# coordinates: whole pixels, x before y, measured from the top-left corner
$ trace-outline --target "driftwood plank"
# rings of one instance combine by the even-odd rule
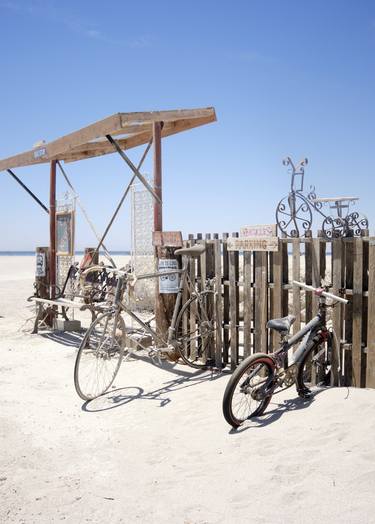
[[[289,263],[288,248],[288,244],[287,239],[283,239],[282,242],[282,283],[285,287],[289,282]],[[287,316],[289,313],[289,293],[288,289],[283,289],[282,294],[282,316]]]
[[[214,244],[214,258],[215,280],[216,302],[216,326],[217,330],[216,335],[215,364],[216,368],[221,368],[223,364],[222,362],[223,344],[223,307],[222,274],[221,245],[221,241],[215,237]]]
[[[229,235],[228,233],[223,233],[222,237],[223,239],[223,264],[222,268],[223,276],[223,281],[229,281],[229,257],[227,247],[227,239]],[[229,322],[229,287],[224,285],[223,296],[223,322],[224,326],[228,326]],[[229,341],[230,339],[228,329],[223,329],[223,365],[225,366],[229,361]]]
[[[344,380],[344,384],[348,386],[352,384],[352,353],[351,349],[352,345],[353,319],[353,307],[352,296],[345,295],[349,302],[345,308],[345,314],[344,337],[346,345],[344,347],[344,358],[344,365],[343,370]],[[347,239],[344,244],[345,248],[345,288],[352,290],[353,288],[353,259],[354,239]]]
[[[272,270],[271,278],[274,286],[272,290],[271,297],[271,312],[270,314],[271,318],[280,318],[282,315],[282,250],[281,245],[279,251],[277,252],[270,253],[270,267]],[[278,345],[279,337],[276,331],[272,330],[270,332],[270,349],[271,351],[275,350]]]
[[[254,352],[267,352],[267,333],[266,329],[267,315],[267,252],[255,252],[254,255],[255,277],[255,311],[254,342]]]
[[[367,337],[368,329],[369,318],[368,311],[368,293],[369,277],[368,273],[369,263],[369,243],[367,240],[362,242],[363,250],[363,279],[362,286],[363,290],[362,299],[362,347],[361,370],[361,387],[366,387],[366,378],[367,356],[363,348],[367,348],[368,341]]]
[[[313,241],[311,238],[306,241],[305,246],[305,283],[312,286],[313,278],[313,264],[314,256]],[[312,318],[313,302],[313,294],[310,292],[305,292],[305,322],[307,323]]]
[[[341,348],[342,332],[342,304],[338,303],[333,310],[332,321],[333,319],[333,326],[339,342],[339,363],[338,361],[336,352],[333,350],[332,357],[332,381],[333,385],[338,385],[339,379],[339,374],[338,370],[342,362],[342,352]],[[342,271],[343,249],[343,243],[341,239],[334,239],[332,242],[332,280],[333,288],[332,290],[333,294],[339,295],[342,287]]]
[[[360,238],[354,240],[353,267],[353,322],[352,345],[352,383],[357,387],[361,387],[361,383],[362,351],[362,312],[363,300],[362,296],[363,290],[363,240]]]
[[[321,239],[313,239],[312,242],[311,258],[312,260],[312,273],[311,277],[312,281],[312,285],[315,287],[321,287],[321,280],[323,276],[321,273],[321,263],[320,265],[321,259],[320,255],[321,249]],[[314,294],[312,294],[312,315],[316,315],[318,311],[318,297]]]
[[[239,299],[238,286],[237,286],[239,275],[239,253],[235,251],[229,251],[229,294],[230,316],[230,353],[231,369],[234,370],[238,364],[238,334],[239,312]],[[232,236],[237,237],[239,233],[233,233]]]
[[[368,293],[368,320],[369,318],[367,329],[367,356],[366,379],[366,387],[371,388],[375,388],[375,241],[369,241],[369,250]]]
[[[293,286],[293,313],[296,319],[293,325],[293,334],[300,330],[301,326],[301,289],[297,286]],[[292,244],[292,257],[293,261],[292,270],[293,280],[300,281],[300,239],[293,239]]]
[[[251,281],[252,271],[251,264],[252,256],[252,252],[245,251],[243,255],[244,264],[243,273],[243,301],[244,321],[243,325],[244,333],[244,357],[250,356],[251,352],[251,343],[252,335],[251,331],[252,323],[252,313],[253,309],[252,306],[253,302],[252,297],[252,288]]]

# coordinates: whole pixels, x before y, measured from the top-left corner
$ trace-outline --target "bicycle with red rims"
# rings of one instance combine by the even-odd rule
[[[332,361],[334,342],[334,332],[327,327],[327,308],[334,307],[339,303],[348,304],[347,300],[328,292],[328,287],[322,288],[316,288],[294,280],[293,284],[313,293],[319,297],[319,306],[317,315],[293,336],[289,336],[290,329],[295,319],[292,315],[282,318],[268,321],[267,327],[280,333],[281,338],[280,347],[273,353],[256,353],[244,359],[231,376],[224,393],[223,402],[223,413],[226,420],[233,428],[239,427],[245,420],[262,415],[269,404],[273,395],[295,384],[299,396],[306,399],[311,398],[311,386],[330,385],[332,377]],[[297,347],[287,365],[288,351],[295,346]],[[332,303],[327,305],[327,299],[332,299]]]

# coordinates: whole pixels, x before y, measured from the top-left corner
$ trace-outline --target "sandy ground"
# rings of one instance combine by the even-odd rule
[[[197,373],[182,366],[157,367],[144,358],[126,362],[120,371],[115,386],[106,396],[84,405],[75,392],[73,384],[73,368],[76,350],[74,337],[62,339],[25,333],[21,329],[31,312],[24,298],[32,293],[34,258],[0,258],[0,497],[0,523],[47,523],[63,521],[69,523],[174,523],[178,524],[233,523],[375,523],[375,391],[343,388],[320,391],[309,404],[299,401],[293,388],[274,398],[265,415],[235,432],[231,431],[221,413],[221,400],[228,376]]]

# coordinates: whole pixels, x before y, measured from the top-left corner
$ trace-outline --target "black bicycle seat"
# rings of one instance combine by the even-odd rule
[[[272,329],[273,329],[279,332],[289,332],[290,329],[296,318],[296,317],[292,315],[288,315],[288,316],[282,318],[274,319],[268,321],[266,327]]]

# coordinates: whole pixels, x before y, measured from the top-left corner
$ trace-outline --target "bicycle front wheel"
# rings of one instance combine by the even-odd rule
[[[237,428],[246,420],[261,415],[267,407],[271,399],[275,380],[275,365],[273,360],[265,354],[256,354],[245,359],[234,371],[226,387],[223,398],[223,413],[226,420],[232,427]]]
[[[91,324],[82,341],[76,359],[74,373],[74,382],[77,393],[83,400],[91,400],[105,393],[112,384],[119,370],[123,356],[126,338],[125,323],[123,319],[119,313],[109,312],[101,315]]]
[[[205,291],[194,296],[183,305],[176,322],[176,341],[182,360],[191,367],[199,369],[203,369],[212,363],[214,357],[217,325],[215,295],[214,291]]]

